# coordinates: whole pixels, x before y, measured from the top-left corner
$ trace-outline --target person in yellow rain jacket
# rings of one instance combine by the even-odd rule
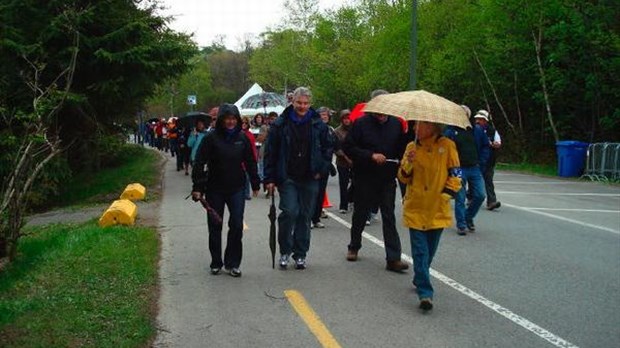
[[[414,266],[414,272],[413,283],[416,288],[420,302],[420,308],[426,311],[432,309],[433,288],[430,282],[430,266],[438,246],[441,235],[444,228],[451,226],[452,218],[450,201],[461,188],[460,167],[458,154],[453,141],[441,135],[441,124],[418,121],[416,125],[417,142],[410,142],[407,146],[398,173],[399,180],[407,185],[406,192],[403,202],[403,222],[409,228]]]

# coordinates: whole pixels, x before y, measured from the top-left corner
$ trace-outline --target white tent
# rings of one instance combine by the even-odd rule
[[[248,116],[252,117],[259,113],[264,113],[266,114],[274,111],[279,114],[283,112],[285,108],[284,106],[271,106],[256,108],[243,108],[242,105],[248,98],[254,95],[259,94],[264,92],[261,86],[254,82],[254,85],[238,100],[233,104],[239,109],[241,116]]]
[[[241,106],[244,101],[249,97],[256,94],[264,92],[261,86],[256,83],[254,83],[246,92],[241,98],[234,103],[235,106],[241,110]]]

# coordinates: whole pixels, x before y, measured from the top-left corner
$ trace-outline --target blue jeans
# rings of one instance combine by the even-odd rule
[[[280,254],[285,255],[293,254],[293,259],[305,258],[310,246],[310,222],[316,201],[318,190],[319,182],[315,180],[296,181],[288,179],[278,186],[278,191],[280,195],[279,208],[281,211],[278,217],[278,241],[280,248]]]
[[[434,291],[430,281],[430,269],[432,261],[437,249],[443,229],[439,229],[424,231],[417,230],[409,228],[414,268],[413,284],[416,286],[419,299],[428,298],[433,298],[433,293]]]
[[[209,239],[209,248],[212,260],[210,266],[212,268],[220,268],[224,266],[228,269],[233,268],[237,268],[241,265],[242,251],[243,223],[243,219],[245,204],[245,197],[242,189],[234,193],[227,194],[216,192],[209,192],[207,195],[207,200],[210,206],[223,218],[224,208],[227,205],[229,213],[227,242],[224,257],[224,262],[222,262],[222,242],[221,237],[223,224],[218,224],[208,215]]]
[[[457,228],[461,229],[465,229],[468,223],[473,225],[473,221],[486,197],[485,192],[485,184],[480,170],[478,166],[472,167],[462,167],[462,187],[455,197],[455,216],[457,224]],[[473,199],[467,208],[465,206],[467,187],[468,185]]]

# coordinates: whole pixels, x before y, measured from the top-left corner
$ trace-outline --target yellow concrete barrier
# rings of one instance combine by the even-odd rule
[[[103,214],[99,220],[99,226],[104,227],[120,224],[125,225],[133,225],[135,221],[137,214],[137,206],[131,200],[124,199],[114,201],[111,205]]]
[[[141,200],[145,198],[146,190],[144,186],[138,183],[134,183],[128,185],[123,192],[120,197],[120,199],[127,199],[132,201]]]

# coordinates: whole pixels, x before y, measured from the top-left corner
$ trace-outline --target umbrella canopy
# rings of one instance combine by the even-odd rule
[[[423,121],[456,126],[462,128],[472,127],[464,109],[459,105],[442,97],[423,90],[417,91],[408,91],[377,96],[366,104],[364,111],[392,115],[397,115],[407,120]]]
[[[177,123],[179,126],[186,127],[193,127],[198,120],[203,120],[208,125],[209,122],[211,122],[211,117],[210,115],[203,112],[189,112],[177,119]]]
[[[353,109],[350,114],[349,117],[352,122],[353,122],[364,115],[365,115],[365,109],[366,103],[358,103]],[[408,129],[408,125],[406,120],[405,120],[401,117],[397,115],[395,115],[401,123],[403,128],[403,132],[405,132],[406,133]]]
[[[356,120],[358,118],[364,115],[364,111],[363,111],[366,104],[367,103],[359,103],[355,105],[350,114],[349,117],[352,122]]]
[[[265,92],[261,93],[255,94],[246,99],[241,105],[241,109],[259,109],[269,107],[274,107],[279,106],[286,107],[287,101],[285,97],[279,94],[271,92]]]

